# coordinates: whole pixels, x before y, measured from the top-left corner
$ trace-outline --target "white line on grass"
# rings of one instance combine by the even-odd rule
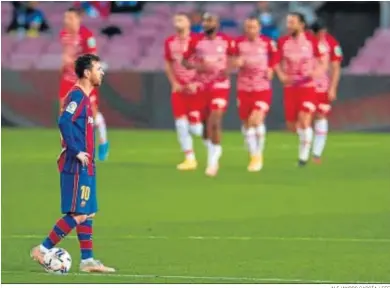
[[[157,275],[147,274],[143,275],[133,274],[110,274],[76,273],[69,273],[69,276],[105,277],[126,278],[136,278],[140,279],[144,278],[155,279],[170,279],[193,280],[225,281],[237,283],[247,281],[252,282],[281,282],[288,283],[292,282],[307,283],[331,283],[335,281],[323,280],[294,279],[274,278],[268,278],[246,277],[210,276],[201,276],[179,275]],[[7,274],[20,274],[33,273],[39,275],[45,275],[49,276],[54,274],[37,272],[19,271],[2,271],[2,273]]]
[[[181,149],[167,148],[160,148],[157,147],[150,149],[127,149],[120,153],[123,155],[146,154],[177,154]],[[46,160],[53,159],[53,154],[55,157],[59,156],[55,153],[50,153],[40,154],[38,153],[25,155],[9,153],[8,154],[6,161],[12,161],[16,159],[23,159],[23,161],[30,160]],[[378,146],[382,144],[379,142],[337,142],[329,145],[338,148],[350,148],[354,147],[358,148]],[[227,145],[223,148],[225,152],[237,152],[246,151],[244,144],[241,146],[231,146]],[[296,145],[284,144],[273,145],[274,148],[281,150],[289,150],[296,149]]]
[[[337,238],[315,237],[288,237],[266,236],[253,237],[247,236],[188,236],[176,237],[160,236],[126,235],[121,236],[109,237],[99,237],[99,239],[119,239],[152,240],[198,240],[202,241],[207,240],[225,240],[248,241],[285,241],[328,242],[335,242],[376,243],[390,243],[390,239],[384,238]],[[43,235],[2,235],[2,239],[42,239]],[[78,237],[69,235],[67,238],[75,239]]]

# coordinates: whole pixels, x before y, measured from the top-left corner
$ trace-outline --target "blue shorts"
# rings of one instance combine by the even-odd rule
[[[60,173],[61,199],[61,209],[63,214],[71,213],[82,214],[86,214],[88,215],[97,212],[97,206],[96,183],[96,176],[92,176],[88,175],[86,171],[83,171],[79,174],[72,174],[64,172]]]

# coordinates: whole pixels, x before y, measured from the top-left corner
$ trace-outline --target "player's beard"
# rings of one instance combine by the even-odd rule
[[[184,32],[185,28],[176,26],[175,25],[175,29],[178,34],[182,34]]]
[[[292,37],[296,38],[298,36],[299,32],[299,30],[294,30],[294,32],[293,30],[291,34],[292,36]]]
[[[213,34],[214,34],[217,29],[216,27],[212,27],[210,28],[204,29],[204,33],[209,36]]]

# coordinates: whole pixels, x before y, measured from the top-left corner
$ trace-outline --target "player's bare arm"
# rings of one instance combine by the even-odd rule
[[[238,57],[234,56],[228,56],[227,61],[227,67],[225,71],[224,72],[226,76],[228,76],[235,70],[237,66],[236,65],[237,60],[235,59]]]
[[[283,70],[280,65],[281,64],[277,64],[274,69],[275,72],[278,78],[281,82],[282,84],[287,85],[291,84],[292,82],[290,78]]]
[[[235,56],[234,62],[233,62],[236,69],[239,69],[243,67],[245,63],[245,62],[243,58],[239,56],[237,56],[236,58]]]
[[[175,76],[173,71],[172,62],[170,61],[165,60],[165,71],[168,79],[171,85],[172,89],[173,92],[177,92],[182,90],[182,88]]]
[[[341,65],[339,61],[333,61],[330,66],[331,74],[330,85],[328,93],[329,100],[332,101],[336,100],[337,96],[337,90],[340,79],[341,71]]]
[[[267,75],[266,76],[268,80],[272,80],[274,76],[274,70],[273,68],[269,68],[267,71]]]

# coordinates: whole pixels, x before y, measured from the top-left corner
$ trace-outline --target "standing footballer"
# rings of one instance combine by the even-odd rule
[[[245,31],[245,35],[237,39],[236,43],[237,51],[236,65],[239,69],[237,82],[238,96],[237,102],[240,118],[243,124],[243,130],[251,159],[248,168],[249,173],[259,171],[263,168],[263,152],[265,144],[266,128],[264,122],[270,107],[272,94],[272,83],[273,71],[277,47],[275,43],[269,38],[260,34],[260,24],[257,18],[247,18],[244,25]]]
[[[183,65],[188,69],[196,69],[196,81],[192,86],[203,99],[205,101],[204,108],[204,115],[207,125],[207,134],[209,141],[207,145],[208,151],[208,158],[207,162],[206,175],[212,177],[217,175],[219,168],[219,162],[222,152],[221,140],[223,115],[226,111],[228,104],[230,85],[230,79],[229,75],[233,65],[233,58],[235,51],[235,42],[225,35],[218,32],[219,28],[219,17],[208,13],[203,15],[203,27],[204,33],[196,37],[192,38],[186,51],[183,56]],[[190,61],[191,57],[195,57],[195,61]]]
[[[321,157],[325,147],[328,133],[328,115],[331,110],[331,103],[336,100],[337,94],[337,90],[340,78],[342,55],[342,50],[337,40],[331,35],[327,31],[326,27],[320,22],[315,22],[312,27],[312,30],[315,34],[319,43],[325,51],[325,61],[328,61],[329,71],[324,71],[316,80],[316,84],[315,89],[318,97],[316,118],[314,124],[314,129],[315,133],[313,145],[313,161],[319,165],[321,162]]]
[[[64,28],[60,33],[61,44],[63,48],[62,61],[62,65],[59,100],[60,102],[60,109],[62,108],[69,91],[74,85],[77,80],[77,76],[74,71],[74,64],[77,57],[83,54],[97,54],[96,40],[91,31],[81,24],[81,12],[76,8],[70,8],[65,12],[64,21]],[[109,144],[107,138],[107,132],[105,120],[98,107],[99,101],[98,89],[94,89],[91,91],[90,100],[92,105],[92,109],[96,126],[99,132],[99,160],[103,161],[108,157],[109,149]]]
[[[193,140],[191,134],[197,136],[201,136],[203,131],[203,126],[201,120],[201,113],[202,103],[199,95],[189,88],[194,79],[196,71],[186,69],[182,64],[183,53],[188,47],[191,37],[195,37],[190,30],[190,21],[187,15],[182,13],[177,13],[173,19],[173,24],[177,33],[167,38],[165,42],[165,67],[166,73],[171,85],[172,93],[171,99],[172,103],[172,107],[178,139],[181,148],[185,155],[185,160],[177,166],[177,170],[193,170],[197,168],[197,163],[193,147]]]
[[[75,228],[77,233],[81,252],[81,259],[80,270],[84,272],[116,272],[113,268],[107,267],[94,258],[93,252],[92,231],[93,218],[97,210],[96,180],[94,154],[95,145],[92,106],[90,99],[91,91],[101,85],[103,73],[99,57],[92,54],[86,54],[77,58],[75,65],[75,70],[78,80],[73,88],[69,91],[63,111],[59,118],[59,127],[63,141],[62,146],[62,151],[58,159],[58,166],[60,173],[61,201],[62,212],[64,216],[58,220],[46,239],[31,251],[31,257],[42,266],[44,255]]]
[[[289,13],[287,17],[287,29],[289,34],[279,39],[278,48],[278,60],[279,64],[276,67],[276,72],[280,80],[284,85],[284,100],[285,116],[288,128],[298,134],[300,142],[299,149],[298,166],[305,166],[310,156],[311,147],[313,138],[312,120],[316,110],[317,96],[315,92],[315,84],[314,80],[322,71],[326,71],[326,63],[322,57],[325,52],[321,47],[313,34],[305,31],[305,20],[303,15],[299,13]]]

